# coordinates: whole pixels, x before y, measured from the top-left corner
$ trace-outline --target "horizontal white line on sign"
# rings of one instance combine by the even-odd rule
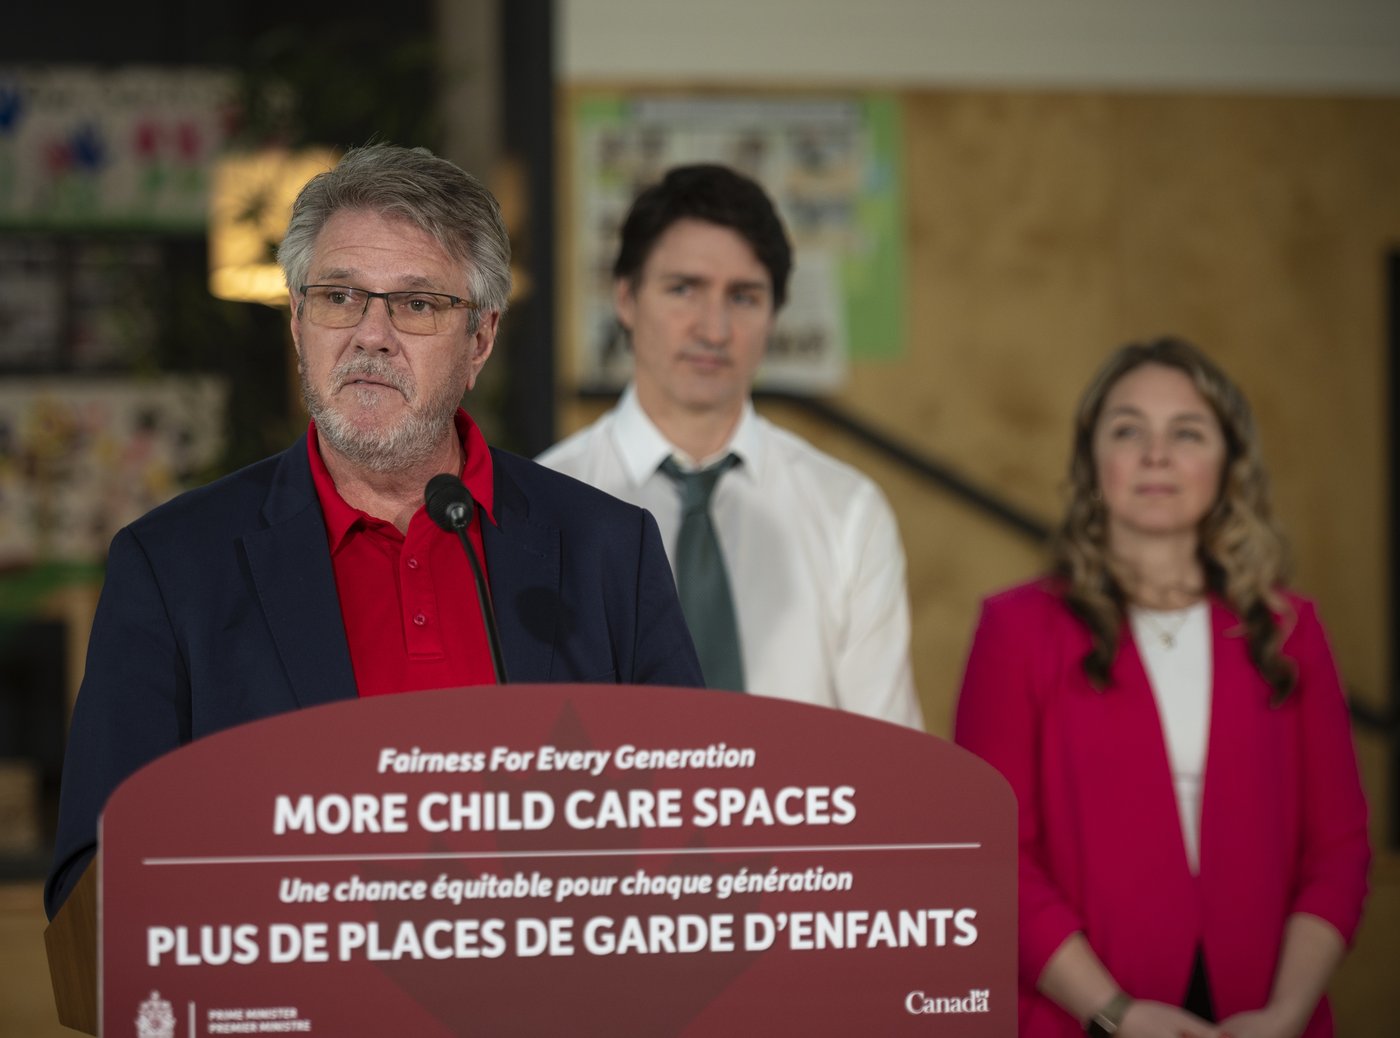
[[[885,844],[693,848],[632,848],[542,851],[505,851],[263,856],[259,855],[218,857],[159,857],[143,858],[141,864],[148,866],[221,865],[228,864],[270,864],[432,860],[678,856],[691,855],[780,854],[806,853],[977,850],[982,848],[982,843],[963,843]]]

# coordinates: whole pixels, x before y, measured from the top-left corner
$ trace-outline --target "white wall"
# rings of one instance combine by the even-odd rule
[[[650,80],[770,82],[789,85],[871,84],[1211,90],[1293,93],[1400,95],[1400,0],[698,0],[558,0],[561,78],[564,82]]]

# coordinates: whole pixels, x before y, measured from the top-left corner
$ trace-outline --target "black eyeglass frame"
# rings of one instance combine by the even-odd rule
[[[339,289],[351,293],[362,293],[365,297],[365,302],[358,319],[363,320],[373,299],[383,299],[391,322],[393,324],[393,307],[390,302],[390,297],[401,296],[428,296],[449,301],[448,309],[480,309],[479,304],[466,299],[445,293],[419,290],[399,290],[388,292],[373,292],[352,286],[341,284],[305,284],[298,287],[298,291],[305,301],[309,289]]]

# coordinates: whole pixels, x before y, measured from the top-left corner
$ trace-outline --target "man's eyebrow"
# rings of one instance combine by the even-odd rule
[[[766,281],[760,280],[737,280],[728,283],[730,289],[769,291],[770,287]]]
[[[328,269],[318,274],[316,283],[333,283],[359,287],[353,283],[361,274],[352,268],[337,267]],[[402,290],[422,289],[443,292],[442,288],[436,280],[421,274],[413,274],[400,279],[396,283],[402,286]]]
[[[423,275],[412,275],[405,278],[400,282],[408,287],[426,289],[434,289],[438,291],[443,290],[440,284],[436,279]]]
[[[709,284],[716,280],[706,275],[683,272],[679,270],[667,271],[657,271],[657,277],[665,280],[690,284]],[[728,290],[747,290],[770,291],[770,286],[766,281],[758,279],[741,279],[723,282]]]

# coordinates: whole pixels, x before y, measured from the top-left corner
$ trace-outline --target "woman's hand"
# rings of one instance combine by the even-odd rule
[[[1181,1008],[1159,1002],[1136,1000],[1131,1003],[1123,1017],[1117,1032],[1118,1038],[1217,1038],[1218,1032],[1214,1025]]]
[[[1300,1022],[1280,1009],[1271,1007],[1265,1009],[1237,1014],[1221,1022],[1215,1033],[1221,1038],[1296,1038],[1302,1033],[1307,1021]]]
[[[1308,913],[1296,913],[1287,920],[1279,963],[1270,1000],[1262,1009],[1234,1015],[1220,1023],[1215,1033],[1221,1038],[1296,1038],[1304,1032],[1330,979],[1346,948],[1339,932],[1329,923]]]

